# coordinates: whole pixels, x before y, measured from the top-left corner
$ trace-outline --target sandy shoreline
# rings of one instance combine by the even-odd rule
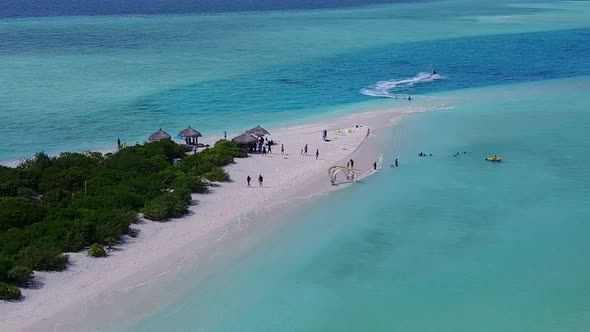
[[[294,198],[338,189],[329,185],[326,172],[329,166],[345,164],[349,158],[355,159],[355,168],[361,176],[370,174],[373,163],[378,160],[380,152],[375,150],[374,141],[380,130],[392,126],[405,114],[434,108],[416,104],[385,111],[378,111],[345,116],[326,122],[282,128],[270,129],[272,139],[279,144],[269,156],[256,155],[243,159],[238,159],[237,163],[226,168],[233,181],[211,189],[213,193],[194,196],[196,203],[187,217],[165,223],[145,221],[135,227],[141,231],[136,239],[128,238],[105,259],[90,258],[83,252],[70,254],[72,264],[66,271],[54,273],[46,272],[36,272],[34,277],[44,285],[40,288],[23,290],[24,300],[20,302],[0,302],[0,331],[57,331],[76,330],[72,322],[77,320],[75,316],[82,317],[91,305],[95,306],[98,301],[106,305],[116,301],[116,297],[100,298],[104,292],[126,294],[170,271],[181,267],[184,260],[221,240],[230,232],[239,230],[249,214],[272,209],[284,202]],[[256,180],[260,173],[264,176],[264,188],[258,188]],[[322,142],[321,132],[328,129],[330,142]],[[300,151],[306,143],[309,148],[309,156],[300,156]],[[248,174],[253,178],[253,188],[247,188],[245,179]],[[286,155],[280,155],[280,144],[284,144]],[[337,129],[343,130],[345,135],[334,135]],[[316,148],[321,155],[315,160]],[[372,132],[367,136],[369,127]]]

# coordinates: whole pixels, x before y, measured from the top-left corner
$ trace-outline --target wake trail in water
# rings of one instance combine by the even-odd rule
[[[445,77],[441,75],[434,73],[420,72],[414,77],[397,80],[380,81],[368,87],[361,89],[361,93],[368,96],[377,97],[381,97],[394,98],[395,94],[392,90],[399,90],[419,84],[432,82],[438,80],[445,79]]]

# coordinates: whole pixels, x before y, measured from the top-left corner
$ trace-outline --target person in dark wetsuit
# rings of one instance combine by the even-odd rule
[[[258,179],[259,185],[259,187],[263,187],[263,176],[261,175],[260,174]]]
[[[398,160],[396,157],[395,162],[395,167],[398,167]]]
[[[251,178],[248,174],[246,181],[247,179],[247,187],[251,187]]]
[[[374,162],[373,167],[374,170],[378,169],[377,168],[377,162]]]

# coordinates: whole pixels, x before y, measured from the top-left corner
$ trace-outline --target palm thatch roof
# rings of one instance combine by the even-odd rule
[[[256,145],[258,141],[256,137],[255,137],[251,134],[247,132],[233,138],[232,141],[233,142],[239,145]]]
[[[246,132],[255,136],[260,137],[264,136],[265,135],[270,135],[270,134],[267,130],[263,128],[259,125],[256,126],[256,127],[249,130]]]
[[[148,137],[148,140],[151,141],[156,141],[160,140],[171,139],[171,136],[165,132],[160,128],[158,131]]]
[[[189,127],[181,131],[178,135],[179,136],[183,138],[189,138],[198,137],[202,137],[202,134],[199,132],[195,130],[190,126],[187,126]]]

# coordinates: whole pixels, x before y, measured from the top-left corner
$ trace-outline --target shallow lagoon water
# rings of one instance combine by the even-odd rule
[[[590,213],[585,203],[590,200],[590,176],[587,171],[590,154],[584,149],[590,142],[585,128],[590,119],[585,103],[585,92],[590,86],[590,80],[586,77],[546,82],[457,91],[465,100],[453,109],[411,115],[393,129],[385,159],[399,158],[401,167],[384,169],[374,176],[312,204],[308,204],[282,228],[224,270],[185,294],[179,301],[151,317],[131,325],[128,331],[157,331],[165,329],[209,331],[520,331],[587,331],[590,327],[590,268],[585,262],[587,256]],[[501,164],[485,162],[485,156],[497,153],[505,159]],[[433,157],[417,157],[417,151],[433,153]]]

